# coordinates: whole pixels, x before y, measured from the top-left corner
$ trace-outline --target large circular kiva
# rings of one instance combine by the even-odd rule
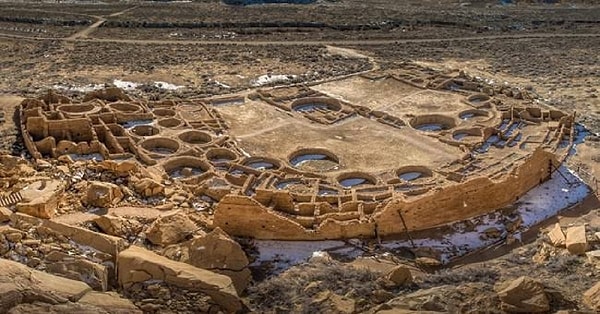
[[[401,168],[396,171],[398,178],[403,181],[408,182],[423,178],[432,176],[432,172],[429,168],[422,166],[406,166]]]
[[[177,141],[169,138],[161,137],[152,137],[154,138],[149,138],[141,142],[140,145],[142,148],[149,152],[164,155],[169,155],[174,153],[178,151],[180,146]]]
[[[339,101],[330,98],[322,97],[311,97],[309,98],[302,98],[297,100],[292,103],[291,108],[293,111],[300,112],[311,112],[321,110],[335,111],[339,111],[341,108]]]
[[[289,157],[290,164],[295,168],[305,171],[319,172],[335,170],[339,168],[339,159],[332,153],[325,149],[319,148],[304,148],[292,153]]]
[[[172,158],[163,165],[163,168],[168,175],[172,178],[177,179],[190,177],[202,174],[209,170],[210,166],[204,161],[196,157],[185,156],[178,157]]]
[[[279,161],[275,159],[271,158],[263,157],[250,157],[246,159],[245,159],[242,164],[247,167],[252,168],[258,170],[273,170],[281,168],[281,165]]]
[[[118,103],[113,103],[109,104],[109,107],[114,110],[125,113],[130,113],[139,112],[143,111],[141,107],[135,104],[130,103],[116,102]]]
[[[343,187],[347,189],[365,185],[372,185],[376,184],[377,180],[372,176],[366,173],[358,172],[350,172],[339,175],[337,178],[338,183]]]
[[[197,145],[210,143],[212,140],[212,136],[209,134],[205,132],[196,130],[190,130],[179,134],[178,138],[184,142],[189,144],[193,144]]]
[[[446,130],[454,128],[456,126],[456,122],[454,118],[443,115],[435,114],[430,115],[424,115],[415,117],[411,119],[410,123],[412,127],[418,130],[428,132],[434,132]]]
[[[159,129],[151,125],[137,125],[130,129],[130,132],[136,135],[141,136],[151,136],[156,135],[160,132]]]

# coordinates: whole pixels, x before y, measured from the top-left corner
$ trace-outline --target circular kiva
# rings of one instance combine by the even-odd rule
[[[130,103],[116,102],[117,103],[112,103],[108,105],[110,108],[116,111],[124,113],[138,113],[143,111],[142,107],[138,105]]]
[[[159,129],[153,126],[149,125],[137,125],[135,126],[129,130],[132,134],[139,136],[152,136],[156,135],[160,132]]]
[[[202,159],[195,157],[189,156],[173,157],[163,164],[164,171],[172,178],[177,179],[190,177],[200,175],[206,172],[210,169],[210,165]]]
[[[180,144],[175,140],[169,138],[161,137],[152,137],[154,138],[149,138],[143,141],[139,144],[142,148],[151,153],[159,154],[164,155],[168,155],[176,153],[180,149]]]
[[[480,106],[486,103],[491,99],[490,96],[489,96],[485,94],[475,94],[468,97],[467,100],[470,103],[477,106]]]
[[[288,160],[292,167],[302,170],[322,172],[323,171],[331,171],[339,168],[339,158],[331,152],[322,148],[304,148],[296,151],[289,155]]]
[[[427,177],[432,177],[433,173],[430,169],[424,166],[405,166],[400,168],[396,171],[397,177],[403,181],[408,182]]]
[[[454,118],[448,116],[436,114],[428,115],[417,116],[411,119],[410,124],[415,129],[427,132],[434,132],[451,129],[456,126],[456,122]]]
[[[197,145],[206,144],[212,142],[212,136],[208,133],[201,131],[195,130],[191,130],[182,133],[178,135],[178,138],[185,143]]]
[[[58,110],[62,112],[67,116],[70,117],[77,116],[81,116],[89,114],[94,114],[100,111],[101,107],[89,103],[87,104],[79,104],[75,105],[71,104],[66,105],[62,105],[58,107]]]
[[[334,111],[339,111],[342,107],[339,101],[335,99],[324,97],[309,97],[305,98],[298,99],[292,103],[291,108],[293,111],[305,113],[310,112],[321,110]]]
[[[158,125],[163,127],[170,128],[175,128],[181,126],[183,123],[183,121],[179,119],[175,118],[166,118],[158,121]]]
[[[281,162],[277,159],[265,157],[250,157],[245,159],[242,163],[244,166],[258,170],[276,170],[281,168]]]
[[[157,108],[152,111],[156,116],[161,117],[173,117],[177,114],[176,113],[174,110],[165,108]]]
[[[489,116],[489,112],[484,110],[474,109],[468,109],[470,110],[461,111],[463,112],[459,113],[459,118],[462,120],[466,121],[483,117],[487,117]]]
[[[205,154],[206,157],[210,162],[215,164],[220,163],[236,161],[238,159],[238,155],[234,152],[228,149],[222,148],[213,148],[208,150]]]
[[[377,183],[377,179],[373,176],[369,174],[361,172],[349,172],[341,174],[337,177],[338,183],[343,187],[347,189],[360,186],[367,185],[374,185]]]
[[[483,134],[481,129],[479,128],[471,128],[469,129],[463,129],[457,130],[452,133],[452,138],[456,141],[462,142],[473,141],[478,141],[482,139]]]

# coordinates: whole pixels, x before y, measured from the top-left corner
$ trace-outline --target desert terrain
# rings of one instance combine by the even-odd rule
[[[59,2],[0,1],[0,313],[598,313],[600,309],[600,202],[597,196],[600,152],[600,4],[590,0],[537,1],[389,0],[243,1],[200,0],[196,1],[79,1]]]

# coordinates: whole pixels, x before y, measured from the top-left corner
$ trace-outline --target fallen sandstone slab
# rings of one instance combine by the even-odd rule
[[[188,264],[174,261],[137,246],[133,246],[121,252],[118,257],[118,282],[125,290],[134,284],[143,282],[149,280],[160,280],[175,286],[204,293],[210,296],[214,302],[229,312],[236,312],[242,309],[242,305],[232,281],[229,277],[206,270],[198,268]]]

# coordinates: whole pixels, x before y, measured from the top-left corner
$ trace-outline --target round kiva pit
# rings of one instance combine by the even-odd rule
[[[177,114],[176,113],[174,110],[165,108],[156,108],[158,109],[154,109],[153,112],[156,116],[161,117],[173,117]]]
[[[175,118],[165,118],[167,119],[162,119],[158,121],[158,125],[163,127],[170,128],[174,128],[182,125],[183,123],[183,121],[179,119]]]
[[[287,179],[283,179],[279,181],[276,182],[274,186],[278,190],[287,190],[291,192],[300,193],[314,193],[313,188],[309,185],[305,184],[300,178],[291,178]]]
[[[209,134],[205,132],[194,130],[190,130],[192,131],[187,131],[182,133],[178,135],[178,138],[184,142],[190,144],[198,145],[210,143],[212,140],[212,136]]]
[[[402,180],[408,182],[416,180],[422,178],[431,177],[433,173],[429,168],[422,166],[406,166],[401,168],[396,171],[397,176]]]
[[[142,108],[138,105],[129,103],[118,102],[116,103],[109,104],[109,107],[114,110],[117,111],[125,113],[132,113],[141,112]]]
[[[251,168],[258,170],[273,170],[281,168],[281,165],[279,161],[275,159],[271,158],[263,157],[249,157],[243,161],[242,165]]]
[[[456,122],[454,118],[442,115],[435,114],[429,115],[418,116],[411,119],[410,123],[412,127],[418,130],[429,132],[436,132],[451,129],[456,126]]]
[[[175,140],[169,138],[159,137],[150,138],[145,140],[140,143],[140,146],[147,151],[153,153],[164,155],[169,155],[174,153],[178,151],[180,147],[179,143]]]
[[[468,97],[467,100],[470,103],[478,106],[483,104],[487,102],[491,99],[490,96],[489,96],[485,94],[475,94]]]
[[[350,173],[345,173],[338,176],[337,179],[338,183],[343,187],[348,189],[351,188],[363,185],[372,185],[376,184],[377,180],[376,178],[369,174],[360,172],[348,172]]]
[[[101,108],[92,104],[80,104],[78,105],[62,105],[58,107],[58,110],[64,113],[68,116],[78,115],[93,114],[98,112]]]
[[[339,160],[337,156],[326,149],[318,148],[305,148],[296,151],[289,156],[288,160],[292,166],[298,169],[308,171],[328,171],[337,169],[339,166]]]
[[[482,138],[482,130],[478,128],[473,128],[471,129],[465,129],[457,130],[453,132],[452,137],[455,141],[471,141],[478,140]]]
[[[130,129],[130,132],[135,135],[140,136],[152,136],[156,135],[160,132],[159,129],[153,126],[149,125],[137,125]]]
[[[163,165],[163,168],[168,175],[172,178],[176,179],[181,178],[186,178],[202,174],[206,172],[210,169],[210,165],[204,161],[196,157],[186,156],[182,156],[180,157],[176,157],[169,160]]]
[[[465,121],[469,120],[484,117],[488,117],[490,113],[484,110],[473,109],[469,109],[464,111],[459,114],[460,119]]]
[[[337,111],[341,110],[341,105],[339,101],[331,98],[323,97],[311,97],[309,98],[302,98],[297,100],[292,103],[291,108],[293,111],[305,113],[311,112],[319,110]]]
[[[215,164],[220,163],[229,162],[237,160],[238,156],[232,151],[228,149],[222,148],[214,148],[209,150],[205,153],[206,158],[210,161],[210,162]]]

